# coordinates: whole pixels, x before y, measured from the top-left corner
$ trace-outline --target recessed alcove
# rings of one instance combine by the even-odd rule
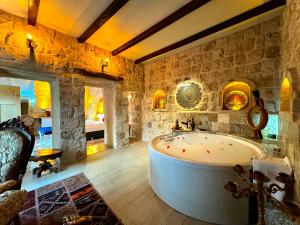
[[[226,110],[231,110],[235,111],[242,110],[248,108],[249,105],[251,101],[251,97],[250,92],[251,94],[251,88],[246,82],[240,81],[231,81],[225,85],[221,91],[221,109]]]
[[[166,106],[167,102],[167,94],[162,90],[158,90],[156,91],[155,91],[152,97],[152,110],[155,111],[165,111],[167,110]]]
[[[283,112],[290,112],[291,110],[290,102],[291,98],[291,84],[288,78],[286,77],[284,77],[281,85],[280,100],[280,111]]]

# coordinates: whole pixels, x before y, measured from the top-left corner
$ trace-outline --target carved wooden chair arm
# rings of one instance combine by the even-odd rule
[[[15,190],[17,185],[18,185],[18,181],[14,180],[10,180],[2,183],[0,183],[0,194],[5,192],[6,191],[11,190]]]

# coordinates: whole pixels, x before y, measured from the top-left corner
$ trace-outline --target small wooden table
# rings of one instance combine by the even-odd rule
[[[41,177],[41,175],[42,171],[51,170],[49,171],[57,173],[59,169],[61,154],[62,156],[62,150],[58,149],[54,149],[48,148],[50,149],[43,149],[35,151],[33,153],[30,158],[30,161],[39,162],[37,161],[41,161],[43,162],[39,164],[39,166],[33,169],[33,174],[35,174],[38,176],[36,177]],[[54,166],[51,162],[50,162],[47,160],[55,160]]]

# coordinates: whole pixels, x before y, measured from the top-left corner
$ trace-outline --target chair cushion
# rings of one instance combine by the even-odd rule
[[[0,131],[0,182],[4,182],[10,180],[18,179],[19,174],[20,162],[22,160],[20,157],[22,151],[23,145],[23,137],[19,133],[12,130],[2,130],[4,131]]]
[[[20,211],[26,200],[27,196],[27,192],[24,190],[16,190],[12,191],[7,191],[1,194],[0,195],[0,225],[5,225],[13,219]]]
[[[0,194],[6,191],[11,190],[17,185],[17,181],[15,180],[10,180],[3,183],[0,183]]]

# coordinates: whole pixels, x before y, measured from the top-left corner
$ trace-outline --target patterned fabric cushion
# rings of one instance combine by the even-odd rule
[[[3,183],[0,183],[0,194],[6,191],[11,190],[16,186],[17,182],[16,180],[10,180]]]
[[[24,190],[16,190],[12,191],[7,191],[1,194],[0,195],[0,225],[5,225],[19,213],[27,197],[27,192]]]
[[[10,130],[2,130],[4,131],[0,131],[0,182],[4,182],[10,180],[18,179],[19,174],[20,159],[21,161],[20,156],[22,150],[23,144],[23,140],[22,136],[18,133]]]

